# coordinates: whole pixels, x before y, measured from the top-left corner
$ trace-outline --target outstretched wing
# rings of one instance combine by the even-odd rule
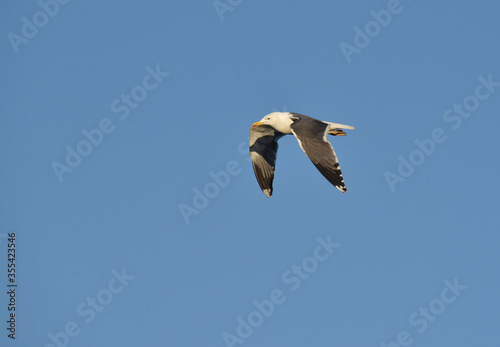
[[[256,126],[250,128],[250,154],[252,161],[255,175],[261,189],[268,198],[272,197],[275,166],[277,156],[278,144],[277,142],[284,134],[267,125]]]
[[[324,177],[333,185],[342,192],[347,192],[344,182],[336,154],[331,144],[326,138],[330,129],[331,125],[313,118],[301,115],[291,126],[292,132],[297,139],[301,148]]]

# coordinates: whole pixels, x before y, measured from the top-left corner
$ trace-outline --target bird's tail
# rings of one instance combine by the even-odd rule
[[[354,130],[355,128],[355,127],[347,125],[345,125],[337,123],[327,122],[327,123],[331,125],[331,129],[333,130],[338,129],[347,129]]]
[[[345,136],[346,134],[342,129],[349,129],[353,130],[356,129],[352,126],[335,123],[328,122],[331,126],[329,132],[330,135],[337,136]]]

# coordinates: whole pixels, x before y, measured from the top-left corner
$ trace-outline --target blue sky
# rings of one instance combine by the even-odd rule
[[[499,337],[498,223],[498,166],[500,91],[498,4],[491,2],[376,1],[220,1],[164,2],[42,0],[6,3],[0,14],[1,92],[0,249],[0,345],[10,346],[494,346]],[[340,161],[348,192],[344,195],[330,185],[309,161],[291,135],[280,140],[273,198],[267,199],[256,182],[247,153],[249,125],[273,111],[290,111],[357,127],[345,137],[330,138]],[[7,252],[9,231],[16,233],[16,342],[8,337]]]

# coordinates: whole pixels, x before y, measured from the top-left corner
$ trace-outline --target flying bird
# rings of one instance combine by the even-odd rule
[[[292,134],[296,137],[301,148],[324,177],[339,190],[345,193],[346,189],[336,154],[331,144],[327,139],[328,134],[335,136],[343,136],[347,134],[342,129],[356,129],[352,126],[323,121],[297,113],[285,112],[274,112],[267,115],[250,127],[250,155],[252,160],[254,172],[260,187],[266,196],[270,198],[273,192],[273,183],[278,146],[278,140],[285,135]]]

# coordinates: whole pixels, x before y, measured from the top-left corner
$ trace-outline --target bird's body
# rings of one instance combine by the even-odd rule
[[[355,129],[352,126],[323,121],[297,113],[283,112],[274,112],[267,115],[260,121],[253,124],[250,131],[250,153],[256,178],[261,188],[267,197],[272,197],[272,188],[278,145],[277,141],[284,135],[293,134],[297,139],[301,148],[321,173],[330,183],[343,192],[347,192],[336,155],[330,143],[327,139],[328,134],[335,136],[345,136],[345,132],[339,129]]]

